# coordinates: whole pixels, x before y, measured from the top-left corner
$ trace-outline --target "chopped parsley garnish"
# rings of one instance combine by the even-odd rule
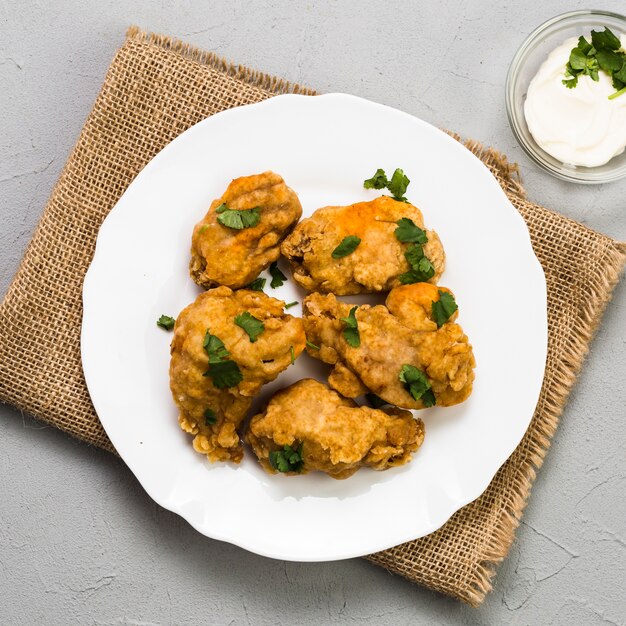
[[[277,262],[273,262],[270,266],[269,271],[272,277],[270,285],[273,289],[277,288],[283,285],[287,278],[281,271],[278,267]]]
[[[204,411],[204,416],[206,425],[213,425],[217,422],[217,418],[216,414],[212,409],[208,408]]]
[[[407,200],[404,196],[410,182],[409,178],[404,173],[402,169],[398,168],[394,172],[391,179],[387,185],[387,188],[395,199],[400,201],[407,202]]]
[[[293,344],[291,347],[290,345],[290,354],[291,364],[293,365],[295,362],[295,352]]]
[[[350,235],[344,238],[337,247],[333,250],[332,254],[332,258],[337,259],[342,258],[354,252],[355,250],[361,242],[361,240],[358,236]]]
[[[203,341],[203,347],[209,358],[209,369],[205,372],[204,376],[211,377],[213,383],[216,388],[221,389],[237,386],[243,379],[243,376],[236,362],[227,358],[231,355],[225,347],[223,342],[215,335],[211,334],[208,328]]]
[[[259,207],[243,210],[236,210],[227,208],[226,204],[223,203],[214,210],[218,215],[217,221],[222,225],[229,228],[239,230],[255,226],[260,222],[260,211]]]
[[[411,269],[407,272],[400,275],[399,279],[402,284],[412,284],[418,282],[423,282],[427,281],[434,276],[435,270],[431,262],[424,254],[422,245],[418,244],[412,244],[405,253],[405,257]]]
[[[304,464],[303,453],[303,446],[302,442],[297,449],[285,444],[282,450],[272,451],[269,454],[269,460],[271,467],[281,473],[292,472],[301,473]]]
[[[439,301],[433,302],[431,307],[433,320],[436,322],[438,328],[448,321],[452,315],[456,312],[458,308],[454,296],[450,293],[439,290]]]
[[[409,218],[403,217],[396,222],[397,226],[394,232],[395,236],[400,242],[407,243],[416,243],[423,244],[427,243],[428,239],[425,231],[419,227]]]
[[[236,316],[234,319],[235,324],[243,329],[248,335],[251,343],[256,342],[258,337],[265,329],[263,322],[253,316],[247,311],[246,311],[241,314]]]
[[[363,184],[366,189],[380,189],[387,188],[395,200],[405,202],[409,202],[404,196],[410,182],[409,178],[405,175],[402,169],[397,168],[389,181],[384,170],[379,168],[372,178],[365,180]]]
[[[256,291],[263,291],[267,279],[263,277],[258,277],[250,283],[243,288]]]
[[[612,80],[612,84],[616,91],[607,97],[613,99],[626,92],[626,53],[621,49],[621,40],[605,27],[604,31],[591,31],[591,43],[583,36],[579,37],[577,45],[571,52],[565,71],[566,78],[561,82],[569,89],[577,87],[580,76],[589,75],[593,81],[599,81],[599,70],[604,71]]]
[[[175,318],[165,315],[161,315],[156,322],[158,326],[168,331],[173,329],[175,324]]]
[[[295,301],[285,304],[284,308],[287,309],[291,308],[292,307],[297,305],[298,303],[298,301]]]
[[[399,380],[404,383],[406,389],[416,401],[421,399],[425,407],[430,407],[436,404],[436,400],[429,381],[423,372],[417,368],[411,365],[406,364],[400,369]]]
[[[386,174],[384,170],[379,168],[376,171],[373,177],[369,179],[365,180],[363,184],[365,189],[377,189],[377,190],[385,188],[388,184],[388,180]]]
[[[350,311],[347,318],[340,318],[345,325],[343,332],[343,335],[346,341],[350,346],[355,348],[360,346],[360,334],[358,328],[358,323],[355,314],[358,307],[354,306]]]
[[[365,394],[365,397],[367,401],[373,408],[378,409],[384,406],[390,404],[384,400],[377,395],[370,392]]]
[[[306,346],[307,346],[311,349],[320,351],[320,347],[311,342],[307,340],[306,341]]]

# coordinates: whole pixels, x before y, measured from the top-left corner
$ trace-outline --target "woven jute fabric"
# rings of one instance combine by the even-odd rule
[[[136,175],[159,150],[190,126],[215,113],[236,106],[253,103],[284,92],[315,95],[313,91],[225,61],[177,41],[131,28],[108,70],[105,82],[49,201],[25,256],[0,308],[0,398],[86,442],[114,451],[95,413],[82,374],[80,351],[83,278],[92,258],[100,224]],[[544,384],[533,421],[522,442],[481,497],[455,514],[443,528],[428,536],[367,557],[371,561],[416,582],[478,606],[489,591],[496,563],[504,558],[510,546],[538,467],[542,462],[559,417],[626,258],[626,246],[527,200],[515,170],[501,154],[470,141],[464,144],[486,164],[527,222],[535,251],[546,273],[548,292],[549,345]]]

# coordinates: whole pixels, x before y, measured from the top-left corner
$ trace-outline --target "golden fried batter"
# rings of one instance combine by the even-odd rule
[[[464,401],[471,394],[474,375],[475,360],[471,346],[461,327],[453,321],[459,316],[457,311],[439,329],[432,317],[432,303],[439,301],[439,291],[451,293],[448,289],[424,282],[394,288],[388,295],[386,305],[357,307],[356,313],[360,340],[359,347],[351,347],[343,336],[345,325],[340,318],[347,318],[352,305],[339,302],[334,295],[311,294],[305,299],[303,307],[305,330],[309,341],[321,349],[306,348],[310,355],[334,366],[328,384],[347,397],[356,397],[369,390],[387,402],[404,408],[417,409],[426,408],[423,399],[415,400],[399,377],[403,365],[411,365],[422,371],[427,377],[438,406],[450,406]]]
[[[190,275],[195,282],[205,288],[221,285],[240,289],[252,282],[259,273],[279,258],[279,247],[281,242],[301,217],[302,209],[298,198],[294,191],[286,186],[281,176],[269,171],[261,174],[237,178],[231,182],[222,197],[213,201],[207,214],[195,227],[192,236]],[[259,207],[260,219],[258,225],[238,230],[219,224],[216,209],[224,203],[231,210],[248,210]]]
[[[362,202],[347,206],[332,206],[318,209],[310,218],[302,220],[281,245],[281,252],[290,261],[295,281],[306,290],[345,295],[386,291],[400,284],[398,277],[411,269],[404,255],[410,244],[401,243],[394,234],[398,220],[404,217],[409,218],[420,228],[425,227],[421,211],[411,204],[397,201],[385,195],[368,202]],[[431,261],[436,273],[430,281],[436,283],[444,270],[445,256],[439,237],[434,231],[427,231],[428,242],[423,246],[424,254]],[[344,238],[351,235],[359,237],[361,241],[355,251],[340,259],[333,259],[331,254]]]
[[[270,459],[270,454],[283,451],[285,445],[296,451],[301,450],[302,466],[299,473],[322,471],[337,479],[347,478],[361,467],[370,467],[376,470],[383,470],[410,462],[412,453],[422,444],[424,437],[423,421],[414,419],[409,412],[390,408],[388,412],[367,407],[360,407],[352,400],[344,398],[323,384],[311,379],[304,379],[275,394],[263,411],[252,418],[246,435],[246,439],[265,470],[271,474],[276,471]],[[299,472],[288,471],[291,476]]]
[[[211,461],[228,460],[238,463],[242,457],[243,451],[237,429],[248,411],[254,396],[258,394],[263,385],[273,380],[292,363],[292,354],[295,358],[304,350],[305,340],[302,320],[283,313],[284,303],[257,291],[242,290],[234,292],[226,287],[219,287],[200,294],[194,303],[184,309],[176,321],[171,349],[170,386],[174,400],[179,408],[179,423],[182,429],[194,436],[193,445],[195,450],[206,455]],[[205,374],[210,369],[208,353],[203,344],[207,330],[221,341],[243,376],[243,380],[234,386],[221,389],[216,387],[211,376]],[[264,329],[253,343],[243,328],[235,324],[235,317],[247,311],[263,323]],[[207,408],[212,412],[206,419]]]

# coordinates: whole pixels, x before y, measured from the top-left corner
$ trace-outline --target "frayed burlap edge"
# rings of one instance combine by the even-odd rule
[[[181,55],[191,60],[204,65],[208,65],[232,77],[246,82],[251,85],[276,94],[286,94],[317,95],[315,90],[242,65],[231,62],[218,55],[171,37],[144,31],[134,25],[127,29],[126,37],[158,46]]]

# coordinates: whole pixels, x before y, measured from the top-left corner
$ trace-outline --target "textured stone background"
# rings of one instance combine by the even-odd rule
[[[121,461],[68,438],[7,407],[0,407],[0,624],[321,624],[325,623],[402,624],[624,624],[626,619],[626,465],[624,447],[626,285],[617,290],[536,486],[511,554],[500,569],[494,591],[479,611],[412,585],[361,560],[312,564],[285,563],[268,560],[201,536],[179,518],[153,504]],[[495,146],[520,163],[530,197],[610,235],[626,241],[626,182],[586,188],[556,181],[534,167],[514,141],[504,111],[504,82],[508,63],[524,37],[545,18],[586,5],[575,1],[513,2],[445,0],[437,2],[186,2],[115,2],[111,0],[0,1],[0,293],[4,293],[35,226],[43,206],[88,113],[108,65],[129,24],[171,34],[235,60],[325,91],[344,91],[382,102]],[[624,1],[604,0],[604,8],[624,12]]]

